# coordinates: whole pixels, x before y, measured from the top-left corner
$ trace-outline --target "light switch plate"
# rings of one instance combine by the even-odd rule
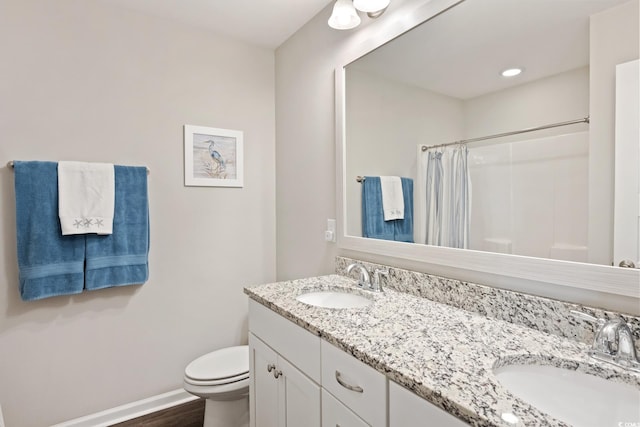
[[[325,240],[331,242],[336,242],[336,220],[334,219],[328,219],[327,222],[327,228],[325,232]]]

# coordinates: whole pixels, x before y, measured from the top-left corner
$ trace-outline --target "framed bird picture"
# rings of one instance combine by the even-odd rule
[[[243,187],[243,131],[188,125],[184,125],[184,156],[185,186]]]

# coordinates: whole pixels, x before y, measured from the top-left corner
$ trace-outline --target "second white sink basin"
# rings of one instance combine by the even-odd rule
[[[303,303],[318,307],[339,309],[352,308],[362,308],[369,305],[374,301],[359,294],[327,290],[321,291],[313,291],[299,295],[296,299]]]
[[[510,365],[494,369],[494,372],[502,384],[516,396],[559,420],[575,426],[588,427],[597,427],[629,425],[640,425],[640,389],[628,384],[616,382],[577,371],[542,365]]]

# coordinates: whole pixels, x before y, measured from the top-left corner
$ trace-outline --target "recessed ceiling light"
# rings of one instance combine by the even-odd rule
[[[523,70],[520,68],[510,68],[501,72],[501,75],[504,77],[513,77],[518,75],[522,73]]]

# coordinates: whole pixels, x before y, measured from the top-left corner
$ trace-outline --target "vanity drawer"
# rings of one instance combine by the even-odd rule
[[[255,301],[249,299],[249,330],[304,373],[317,383],[321,381],[320,368],[320,337],[311,333]]]
[[[322,391],[322,427],[368,427],[368,424],[336,399],[324,389]]]
[[[386,401],[387,391],[387,381],[385,376],[341,350],[325,341],[321,341],[322,374],[322,386],[346,406],[373,427],[386,425],[387,413]]]
[[[389,385],[389,405],[390,427],[401,427],[421,425],[427,427],[469,427],[466,423],[434,405],[410,391],[390,380]]]

